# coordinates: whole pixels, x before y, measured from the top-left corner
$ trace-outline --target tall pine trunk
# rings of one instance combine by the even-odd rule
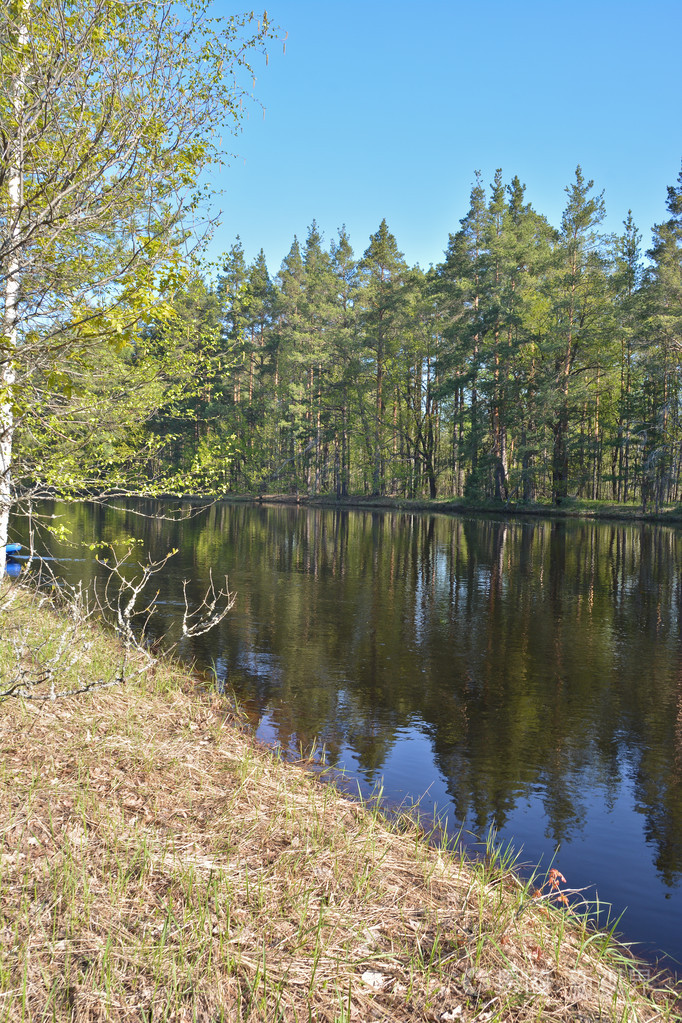
[[[373,495],[378,496],[383,492],[381,437],[381,429],[383,406],[383,379],[384,371],[382,346],[379,342],[377,353],[376,384],[376,403],[375,414],[374,447],[373,490]]]

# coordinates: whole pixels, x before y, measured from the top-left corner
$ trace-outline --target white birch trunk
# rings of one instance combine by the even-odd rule
[[[12,243],[6,268],[3,320],[3,346],[4,354],[0,375],[0,578],[5,574],[6,560],[5,546],[7,542],[11,504],[11,469],[14,428],[13,401],[13,388],[15,381],[15,354],[18,338],[18,306],[20,286],[20,214],[23,197],[23,145],[22,114],[25,86],[25,69],[22,58],[28,44],[28,30],[26,24],[27,3],[21,5],[21,21],[17,39],[19,59],[19,68],[16,74],[13,91],[13,101],[17,127],[8,170],[8,221]]]

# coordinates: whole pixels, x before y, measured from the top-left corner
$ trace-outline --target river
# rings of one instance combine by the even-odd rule
[[[453,832],[460,826],[481,837],[494,827],[501,842],[511,842],[524,863],[558,866],[571,886],[612,905],[621,933],[641,954],[682,957],[682,531],[659,525],[471,517],[219,503],[180,523],[169,519],[173,506],[162,502],[129,502],[126,508],[48,503],[39,510],[69,536],[42,535],[38,543],[64,578],[91,583],[104,575],[88,545],[136,537],[154,558],[179,549],[151,587],[159,590],[150,632],[177,640],[181,655],[215,671],[218,686],[235,690],[263,739],[293,750],[323,743],[328,762],[343,769],[365,795],[382,785],[382,798],[391,805],[418,800],[423,813],[439,812]],[[211,572],[216,580],[226,575],[237,597],[234,609],[217,629],[193,641],[177,633],[184,578],[191,602],[199,602]],[[11,539],[27,539],[26,522],[16,521]]]

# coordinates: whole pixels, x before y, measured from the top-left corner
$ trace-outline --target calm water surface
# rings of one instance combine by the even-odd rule
[[[556,864],[573,886],[612,904],[615,916],[625,911],[619,930],[645,954],[658,950],[682,961],[682,531],[660,526],[510,520],[218,504],[179,524],[154,517],[169,506],[140,502],[133,507],[153,516],[86,505],[49,505],[77,542],[137,536],[155,557],[180,548],[161,578],[154,632],[176,635],[184,577],[193,600],[200,600],[212,569],[216,578],[227,574],[238,601],[221,627],[199,640],[181,642],[182,654],[214,668],[220,683],[233,688],[248,708],[262,737],[293,749],[319,739],[331,762],[345,769],[366,793],[382,782],[386,801],[413,800],[482,836],[492,826],[531,863]],[[100,571],[89,551],[52,540],[48,546],[66,577],[93,580]]]

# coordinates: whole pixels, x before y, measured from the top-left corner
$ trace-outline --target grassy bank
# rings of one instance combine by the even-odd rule
[[[285,764],[241,729],[221,698],[201,690],[189,674],[168,661],[157,662],[135,677],[135,660],[126,664],[126,684],[42,703],[12,696],[0,705],[2,840],[0,855],[0,1020],[74,1020],[453,1021],[670,1021],[681,1018],[672,990],[643,984],[643,974],[605,934],[595,933],[560,898],[561,881],[522,883],[501,854],[477,864],[432,843],[423,828],[404,819],[394,823],[348,799],[301,766]],[[44,677],[34,696],[49,688],[58,664],[57,689],[115,681],[123,662],[116,641],[20,588],[0,587],[0,667],[3,688]]]

